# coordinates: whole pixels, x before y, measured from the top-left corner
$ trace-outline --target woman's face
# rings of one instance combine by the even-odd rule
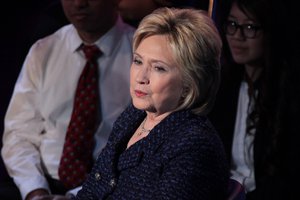
[[[260,62],[263,56],[264,50],[264,46],[263,42],[264,38],[263,32],[259,25],[251,15],[247,15],[241,11],[235,3],[232,6],[230,13],[228,17],[227,22],[234,30],[234,25],[245,25],[242,32],[241,28],[238,28],[235,33],[230,35],[227,31],[226,36],[234,61],[239,64],[254,65]],[[250,35],[245,34],[245,32],[252,32],[256,32],[256,36],[249,38]],[[253,30],[246,30],[246,26],[247,28]],[[255,31],[255,27],[258,27],[258,29]],[[250,16],[251,18],[247,17]]]
[[[142,41],[134,53],[133,62],[131,66],[130,77],[130,92],[132,97],[133,103],[136,108],[159,114],[170,112],[177,108],[181,97],[183,85],[182,84],[182,78],[179,70],[172,53],[166,36],[160,35],[155,35],[147,38]]]

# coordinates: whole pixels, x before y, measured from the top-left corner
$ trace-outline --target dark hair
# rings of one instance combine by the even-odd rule
[[[223,1],[219,1],[217,5],[219,5],[214,8],[214,13],[213,15],[215,23],[216,21],[217,26],[222,38],[224,47],[223,56],[222,60],[224,61],[222,62],[232,62],[231,54],[229,50],[228,44],[226,40],[226,35],[223,27],[226,22],[229,15],[230,13],[232,3],[236,3],[239,8],[243,11],[245,15],[249,16],[249,12],[251,15],[256,17],[256,19],[265,32],[264,35],[266,35],[266,42],[265,46],[270,48],[269,42],[271,23],[272,23],[270,15],[271,9],[269,3],[268,5],[268,0],[250,0],[252,1],[246,0],[221,0]]]

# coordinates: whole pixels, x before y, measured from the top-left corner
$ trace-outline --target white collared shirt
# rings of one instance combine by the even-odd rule
[[[255,188],[254,165],[253,152],[253,148],[254,134],[246,134],[246,122],[249,111],[248,110],[249,99],[248,90],[248,85],[244,80],[241,84],[240,89],[238,103],[236,119],[235,125],[233,142],[232,149],[232,155],[231,172],[232,178],[236,180],[242,184],[247,192],[253,191]],[[253,108],[253,104],[251,104],[249,109],[251,110]]]
[[[23,199],[31,190],[39,188],[49,188],[43,172],[58,180],[58,169],[67,129],[72,111],[74,96],[78,80],[86,61],[80,48],[82,41],[73,25],[66,25],[53,34],[36,42],[31,48],[26,58],[16,84],[5,118],[5,129],[3,137],[3,144],[2,155],[9,173],[13,177],[21,192]],[[129,92],[129,76],[132,59],[132,38],[134,29],[123,23],[119,16],[117,24],[95,43],[101,50],[103,54],[98,60],[100,76],[99,82],[101,101],[102,121],[95,135],[96,145],[94,152],[95,159],[106,143],[114,121],[127,106],[131,100]]]

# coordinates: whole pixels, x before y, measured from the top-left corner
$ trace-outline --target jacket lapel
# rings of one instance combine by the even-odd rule
[[[187,111],[180,111],[171,114],[167,117],[151,130],[148,136],[139,141],[134,144],[128,149],[123,151],[119,159],[118,168],[120,171],[138,166],[142,161],[142,160],[151,156],[155,154],[156,152],[171,135],[176,132],[176,129],[178,129],[178,125],[184,123],[184,121],[189,120],[191,113]],[[137,118],[137,121],[134,123],[136,127],[140,124],[145,117],[145,114],[141,118]],[[131,129],[130,137],[132,134],[136,128]],[[126,146],[128,141],[126,140]]]

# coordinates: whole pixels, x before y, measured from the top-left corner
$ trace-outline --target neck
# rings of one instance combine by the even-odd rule
[[[144,128],[148,130],[150,129],[150,130],[154,127],[170,114],[172,113],[170,112],[169,112],[157,115],[156,113],[152,113],[147,111],[147,115],[145,119],[144,126]]]
[[[245,68],[245,70],[248,76],[252,82],[255,82],[260,76],[262,72],[262,68],[260,67],[246,65]]]
[[[116,23],[117,19],[117,15],[108,23],[104,24],[100,24],[99,27],[91,30],[81,29],[78,28],[77,30],[80,37],[84,43],[88,44],[92,44],[96,42],[98,40],[110,30]]]
[[[261,59],[256,59],[255,61],[249,62],[245,64],[245,71],[252,82],[255,82],[260,76],[262,72],[264,66],[264,62],[262,57]]]
[[[107,31],[101,32],[90,32],[78,31],[78,33],[80,37],[85,44],[92,44],[94,43],[102,37],[106,32]]]

